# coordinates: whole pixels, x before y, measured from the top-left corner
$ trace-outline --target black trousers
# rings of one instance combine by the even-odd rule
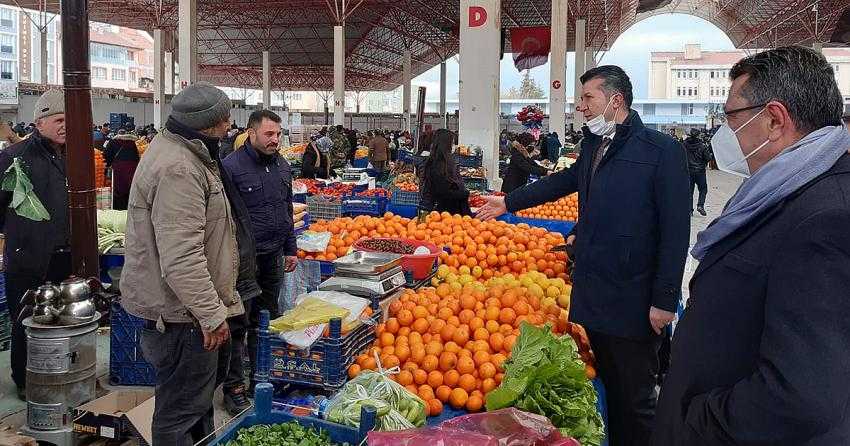
[[[141,330],[140,343],[144,357],[156,369],[155,405],[152,423],[152,446],[192,446],[211,434],[214,429],[213,393],[225,378],[230,359],[230,340],[215,351],[205,351],[203,344],[203,334],[199,327],[189,323],[167,324],[164,334],[149,326]]]
[[[649,442],[655,413],[657,396],[656,388],[656,376],[659,370],[658,353],[661,337],[645,341],[637,341],[608,335],[588,330],[588,337],[597,362],[599,376],[605,386],[608,415],[608,426],[609,446],[646,446]]]
[[[71,272],[70,254],[66,252],[57,252],[51,258],[46,277],[40,277],[36,275],[5,273],[5,284],[7,301],[12,330],[10,348],[11,376],[17,387],[23,388],[26,384],[27,347],[25,330],[22,324],[17,322],[18,316],[21,310],[20,301],[27,290],[36,288],[48,281],[58,284],[69,277]]]
[[[231,341],[230,364],[226,377],[223,384],[224,391],[228,392],[240,386],[244,386],[246,375],[245,364],[243,359],[247,353],[247,347],[246,342],[249,329],[249,316],[254,299],[243,300],[244,314],[227,319],[231,334]]]
[[[691,201],[693,200],[694,188],[697,187],[699,192],[698,201],[698,207],[704,207],[707,194],[707,183],[706,172],[705,171],[701,172],[690,172],[690,193]]]
[[[261,295],[252,299],[250,311],[246,308],[249,326],[247,336],[247,346],[251,367],[249,379],[253,382],[253,376],[256,365],[257,339],[260,314],[261,310],[269,310],[271,320],[280,316],[278,305],[278,298],[284,274],[284,267],[283,256],[278,254],[269,254],[257,256],[257,282],[262,291]]]

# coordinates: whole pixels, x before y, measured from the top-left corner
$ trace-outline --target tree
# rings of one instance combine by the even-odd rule
[[[526,70],[523,78],[521,84],[519,93],[522,99],[545,99],[545,94],[542,89],[538,86],[536,82],[530,75],[530,70]]]
[[[368,98],[369,92],[358,90],[353,91],[355,92],[351,92],[351,96],[355,103],[356,109],[356,113],[360,114],[361,106],[364,102]]]
[[[333,96],[333,91],[316,91],[317,94],[322,101],[323,102],[325,119],[325,125],[329,125],[329,102]]]
[[[502,95],[506,99],[520,99],[520,93],[518,89],[514,86],[512,86],[507,92]]]

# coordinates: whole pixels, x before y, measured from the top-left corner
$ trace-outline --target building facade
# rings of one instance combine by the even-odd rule
[[[716,101],[725,102],[731,83],[728,72],[736,62],[748,55],[744,50],[725,51],[703,51],[699,44],[687,44],[682,52],[652,52],[651,56],[648,81],[649,89],[648,95],[650,99],[676,99],[688,101]],[[850,48],[823,48],[823,54],[832,65],[840,91],[847,101],[850,97]]]

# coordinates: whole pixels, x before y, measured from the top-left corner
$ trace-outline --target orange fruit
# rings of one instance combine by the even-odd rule
[[[499,352],[503,350],[504,346],[504,336],[500,333],[494,333],[489,336],[489,340],[490,346],[493,352]]]
[[[476,317],[474,311],[471,309],[464,309],[462,310],[461,310],[458,316],[461,324],[469,324],[472,319]]]
[[[505,336],[508,336],[512,334],[514,329],[513,325],[507,324],[501,324],[499,332]]]
[[[443,375],[440,371],[435,370],[430,372],[429,371],[427,382],[428,385],[435,389],[442,385],[444,380]],[[493,375],[495,375],[495,367],[493,371],[494,371]]]
[[[418,369],[413,372],[413,380],[415,384],[420,385],[425,384],[427,381],[427,377],[428,373],[424,370],[422,369]]]
[[[410,371],[406,370],[402,370],[397,376],[396,381],[400,384],[404,386],[408,385],[413,384],[414,380],[413,375]]]
[[[484,363],[490,362],[490,356],[488,352],[481,350],[477,350],[473,355],[473,360],[476,366],[476,367],[480,367]]]
[[[500,324],[495,320],[488,320],[485,325],[485,327],[491,334],[494,333],[498,333],[500,328]],[[498,309],[496,312],[498,316]]]
[[[428,409],[428,416],[438,416],[442,413],[443,407],[441,400],[437,398],[433,398],[427,402]]]
[[[460,409],[464,408],[467,404],[469,398],[468,394],[464,389],[460,388],[456,388],[452,390],[449,399],[449,404],[456,409]]]
[[[434,390],[427,384],[423,384],[417,388],[418,392],[417,393],[424,401],[428,401],[435,398]]]
[[[483,328],[485,324],[484,320],[476,315],[468,324],[471,331],[475,332],[474,331],[480,328]],[[485,314],[486,311],[482,309],[481,312]]]
[[[444,372],[454,369],[457,363],[458,359],[456,353],[445,351],[440,354],[439,361],[439,369]]]
[[[460,374],[457,370],[450,370],[445,372],[443,376],[444,384],[445,385],[453,389],[457,384],[459,380]]]
[[[507,336],[506,335],[504,342],[504,347],[505,351],[510,352],[512,349],[516,341],[516,336],[512,334]]]
[[[446,321],[442,319],[437,318],[430,322],[429,333],[436,335],[437,334],[441,334],[442,329],[447,325]]]
[[[406,390],[410,392],[412,394],[418,396],[418,390],[416,386],[412,384],[408,385],[406,385],[404,386]]]
[[[395,355],[401,363],[405,363],[409,359],[411,352],[409,347],[405,344],[397,344],[394,353]]]
[[[387,332],[388,332],[392,334],[397,334],[399,329],[400,329],[400,325],[397,319],[395,318],[389,318],[385,324],[386,333]]]
[[[458,386],[468,392],[471,392],[477,388],[476,383],[475,377],[470,374],[462,374],[458,382]]]
[[[474,309],[475,305],[477,301],[472,295],[465,295],[461,296],[460,301],[461,308],[466,309]]]
[[[486,306],[485,313],[485,319],[488,321],[498,321],[500,313],[500,308],[494,305]]]
[[[401,364],[399,359],[396,355],[389,354],[383,360],[382,358],[381,364],[384,369],[390,369],[397,366]]]
[[[462,374],[470,374],[474,372],[476,368],[473,358],[466,356],[462,356],[458,358],[456,370]]]
[[[365,354],[358,355],[356,359],[356,364],[357,364],[362,367],[361,368],[362,370],[365,360],[369,358],[369,355]]]
[[[414,318],[423,318],[427,317],[429,313],[427,309],[421,305],[417,305],[412,311]]]
[[[426,346],[426,354],[429,355],[439,356],[443,350],[443,344],[437,341],[431,340]]]
[[[410,348],[411,352],[410,354],[410,358],[414,363],[420,364],[423,360],[426,355],[425,349],[422,344],[415,344]]]
[[[406,309],[403,309],[398,312],[397,317],[398,321],[401,326],[409,326],[413,323],[414,319],[413,315],[411,311]]]
[[[491,363],[498,369],[496,370],[502,371],[503,369],[503,365],[506,360],[506,356],[502,353],[498,353],[491,356]]]
[[[473,334],[473,339],[476,340],[489,340],[490,336],[490,333],[486,328],[480,327],[476,329],[475,330]]]
[[[444,352],[458,353],[461,349],[454,341],[449,341],[444,344]]]
[[[417,318],[413,323],[411,327],[415,331],[421,334],[425,334],[428,333],[429,325],[428,321],[423,318]]]
[[[371,356],[366,359],[365,359],[363,364],[362,365],[362,369],[365,370],[376,370],[377,366],[376,360]]]
[[[495,365],[489,362],[485,362],[479,366],[479,376],[483,379],[491,378],[495,377],[497,371]]]
[[[380,345],[385,347],[392,346],[395,344],[395,337],[392,333],[386,332],[385,332],[380,335]]]
[[[397,334],[399,336],[405,336],[405,337],[409,335],[411,331],[409,326],[402,326],[399,330]]]
[[[446,385],[441,385],[435,390],[435,394],[438,399],[443,402],[448,402],[452,389]]]
[[[486,340],[475,340],[477,341],[473,341],[472,349],[471,349],[473,352],[482,351],[489,353],[490,351],[490,346],[488,341]]]
[[[516,314],[512,307],[504,307],[500,311],[499,321],[503,324],[512,324],[516,318]]]
[[[455,343],[462,346],[466,344],[469,340],[469,332],[468,328],[464,327],[459,327],[454,333],[452,339]]]
[[[477,412],[481,411],[484,405],[483,397],[477,395],[473,395],[468,398],[465,406],[467,411],[472,412]]]
[[[429,354],[424,357],[421,363],[421,366],[424,371],[429,372],[433,371],[437,369],[439,364],[439,359],[435,355]]]
[[[349,378],[353,378],[357,376],[361,371],[361,367],[357,364],[353,364],[349,367],[348,372],[348,374]]]
[[[481,389],[481,390],[485,395],[496,388],[498,386],[493,378],[486,378],[482,380]]]

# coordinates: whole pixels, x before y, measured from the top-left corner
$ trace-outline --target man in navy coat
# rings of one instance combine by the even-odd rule
[[[656,405],[655,377],[658,372],[658,350],[663,330],[673,319],[681,294],[682,278],[689,240],[689,179],[685,152],[677,142],[668,136],[645,127],[637,113],[631,109],[632,83],[620,67],[600,65],[581,76],[582,94],[577,110],[587,119],[579,158],[573,166],[515,191],[503,198],[491,198],[479,214],[480,218],[487,219],[552,201],[575,192],[579,193],[579,220],[566,243],[574,245],[573,288],[570,319],[586,328],[607,394],[609,439],[612,446],[648,444]]]
[[[730,71],[731,88],[724,107],[726,122],[711,140],[719,169],[747,178],[716,220],[699,235],[691,254],[701,261],[690,283],[690,295],[685,313],[676,329],[671,350],[671,367],[661,391],[652,446],[766,445],[828,446],[850,445],[850,223],[850,135],[841,122],[843,101],[830,64],[820,53],[808,48],[796,46],[773,49],[740,60]]]

